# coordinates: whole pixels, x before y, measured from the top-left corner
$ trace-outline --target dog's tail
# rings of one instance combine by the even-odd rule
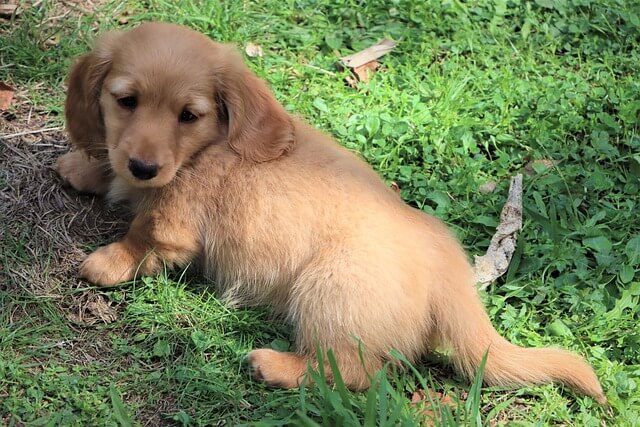
[[[485,353],[488,352],[484,373],[484,383],[491,385],[528,385],[556,382],[565,384],[577,391],[594,398],[599,403],[604,405],[607,401],[595,372],[587,362],[579,356],[564,350],[553,348],[523,348],[515,345],[502,338],[493,327],[476,291],[474,284],[466,282],[453,285],[455,290],[449,289],[446,296],[440,302],[435,320],[442,343],[450,345],[453,351],[453,361],[458,370],[470,378],[474,378]]]

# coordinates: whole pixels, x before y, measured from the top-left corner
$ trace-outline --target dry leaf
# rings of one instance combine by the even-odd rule
[[[53,36],[48,39],[44,41],[43,45],[45,49],[56,46],[60,43],[60,37],[56,35],[57,36]]]
[[[356,68],[375,60],[392,50],[397,44],[395,41],[388,39],[383,39],[378,43],[352,55],[341,57],[340,60],[345,67]]]
[[[359,81],[365,82],[365,83],[369,81],[371,75],[380,67],[380,63],[374,60],[374,61],[369,62],[353,69],[354,72],[358,78]]]
[[[495,181],[490,181],[486,183],[479,186],[479,189],[480,193],[484,194],[488,194],[494,191],[497,185]]]
[[[434,409],[431,404],[432,401],[436,406],[436,408],[440,405],[447,405],[453,408],[455,404],[451,398],[439,392],[435,392],[428,389],[429,397],[424,390],[418,389],[413,394],[411,400],[411,405],[414,407],[419,404],[423,404],[422,414],[426,419],[426,425],[435,425],[436,418],[436,414],[434,413]]]
[[[474,256],[476,278],[481,290],[485,288],[496,279],[504,274],[507,270],[512,257],[516,249],[517,234],[522,228],[522,175],[520,174],[512,178],[507,201],[502,210],[500,218],[500,222],[492,238],[488,249],[485,255],[481,256]]]
[[[245,50],[246,54],[250,57],[262,57],[263,55],[263,51],[261,46],[250,42],[245,45]]]
[[[104,298],[99,298],[88,303],[87,309],[97,318],[101,320],[106,324],[114,322],[118,317],[115,311]]]
[[[15,15],[15,16],[19,15],[20,10],[19,12],[18,5],[16,4],[0,4],[0,17],[4,19],[9,19],[13,16]]]
[[[74,302],[68,311],[65,312],[65,316],[71,321],[82,326],[90,326],[100,322],[107,324],[114,322],[118,319],[118,315],[116,311],[103,296],[91,293],[85,295]]]
[[[350,76],[346,76],[345,80],[350,87],[355,89],[358,85],[358,81],[356,77],[349,75]]]
[[[118,17],[117,21],[119,25],[123,26],[128,24],[129,22],[129,18],[131,14],[128,10],[126,10]]]
[[[385,39],[378,43],[352,55],[345,56],[340,58],[342,65],[350,68],[354,73],[356,77],[350,76],[346,77],[347,84],[352,88],[356,88],[358,81],[368,82],[372,73],[373,73],[380,67],[380,63],[375,60],[387,53],[395,47],[397,43],[393,40]]]
[[[12,87],[0,81],[0,111],[4,111],[8,110],[11,105],[15,91]]]
[[[131,17],[135,15],[138,11],[136,7],[132,5],[127,5],[116,14],[114,18],[119,26],[125,26],[130,23]],[[87,14],[94,13],[90,10],[82,10]],[[92,2],[87,2],[90,3]]]
[[[390,187],[395,193],[399,194],[401,190],[398,184],[394,181],[395,182],[391,182]]]
[[[535,169],[536,166],[541,167],[544,169],[548,169],[558,164],[559,162],[555,160],[545,159],[541,159],[539,160],[533,160],[527,163],[524,168],[524,172],[529,176],[532,176],[536,174]]]

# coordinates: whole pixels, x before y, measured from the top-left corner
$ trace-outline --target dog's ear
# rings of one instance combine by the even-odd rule
[[[222,59],[217,61],[219,65],[214,72],[218,94],[220,113],[222,120],[228,120],[228,141],[232,149],[243,158],[257,162],[263,162],[275,159],[289,151],[294,146],[294,131],[292,119],[274,97],[264,82],[260,79],[245,65],[241,55],[233,45],[218,45]]]
[[[116,32],[111,32],[101,37],[92,51],[78,58],[71,68],[67,81],[68,89],[65,104],[65,112],[66,126],[70,136],[72,145],[77,148],[85,149],[89,155],[96,157],[101,156],[105,150],[105,129],[100,109],[99,100],[102,84],[111,66],[114,45],[120,34]]]

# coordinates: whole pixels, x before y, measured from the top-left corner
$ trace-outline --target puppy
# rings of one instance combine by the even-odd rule
[[[112,200],[129,200],[135,216],[125,237],[90,254],[80,267],[80,276],[98,285],[113,286],[139,275],[155,275],[163,268],[198,264],[230,303],[268,304],[285,316],[295,328],[296,352],[288,353],[256,348],[247,355],[255,377],[274,387],[296,388],[304,378],[308,363],[314,364],[317,349],[332,349],[346,385],[356,391],[370,386],[370,374],[388,360],[392,348],[414,361],[439,345],[451,348],[454,365],[465,375],[473,376],[488,349],[484,378],[487,384],[514,385],[560,382],[603,403],[607,401],[593,369],[580,357],[557,348],[524,349],[507,342],[494,330],[476,292],[474,274],[460,245],[440,221],[406,205],[362,160],[307,124],[289,115],[260,80],[245,66],[239,53],[229,45],[217,44],[197,32],[171,24],[147,23],[129,31],[105,34],[91,52],[81,57],[71,69],[65,112],[73,150],[57,160],[58,173],[77,190],[105,195]]]

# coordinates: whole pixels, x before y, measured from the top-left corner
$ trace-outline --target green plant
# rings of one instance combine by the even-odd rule
[[[331,386],[315,371],[313,388],[297,390],[269,390],[253,382],[241,362],[243,354],[255,347],[291,348],[291,330],[264,309],[228,309],[217,299],[205,279],[197,275],[148,277],[117,289],[94,289],[78,283],[74,275],[83,250],[116,237],[103,219],[101,233],[78,222],[80,209],[95,202],[65,197],[48,166],[61,149],[62,134],[36,134],[32,139],[15,137],[0,143],[0,364],[0,424],[73,425],[156,424],[209,425],[221,420],[231,423],[381,425],[423,423],[423,408],[411,406],[410,394],[419,388],[445,392],[454,399],[455,408],[433,402],[439,425],[484,425],[506,420],[525,425],[636,425],[640,423],[640,341],[638,333],[640,290],[640,228],[637,217],[640,182],[640,80],[636,71],[640,55],[640,14],[635,0],[548,0],[407,1],[305,0],[238,2],[169,1],[165,0],[107,2],[96,10],[64,9],[63,2],[47,0],[24,5],[16,20],[0,20],[0,80],[18,89],[14,106],[2,114],[2,134],[62,125],[65,74],[74,57],[86,51],[97,33],[156,19],[185,24],[223,42],[261,44],[265,56],[246,59],[252,69],[267,80],[284,106],[337,138],[343,145],[360,153],[387,181],[397,183],[406,202],[446,220],[471,254],[481,254],[487,247],[506,197],[509,177],[525,170],[524,225],[510,270],[483,294],[491,318],[499,331],[511,341],[526,346],[559,345],[584,354],[598,371],[611,406],[609,410],[554,385],[507,390],[470,385],[441,365],[421,363],[402,371],[390,369],[391,375],[373,374],[373,387],[365,393],[350,393],[338,381]],[[337,58],[363,48],[385,36],[399,41],[397,49],[381,59],[383,66],[369,81],[352,90],[344,81],[349,72],[336,67]],[[81,315],[96,303],[109,306],[113,316],[84,324]],[[54,228],[45,227],[41,221],[63,214],[66,205],[76,209]],[[496,182],[496,190],[482,193],[481,185]]]

